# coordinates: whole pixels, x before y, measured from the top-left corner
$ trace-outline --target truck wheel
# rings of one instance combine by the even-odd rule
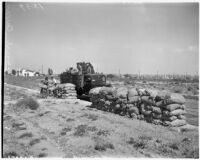
[[[77,94],[81,96],[83,94],[83,90],[80,88],[81,89],[77,90]]]

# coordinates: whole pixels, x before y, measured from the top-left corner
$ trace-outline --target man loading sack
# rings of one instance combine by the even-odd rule
[[[50,77],[52,78],[50,79],[48,85],[49,95],[56,94],[56,90],[57,86],[56,79],[54,77]]]
[[[43,94],[50,95],[50,96],[54,94],[56,94],[57,83],[55,78],[53,77],[51,77],[50,81],[48,77],[45,77],[45,79],[41,81],[40,88],[41,86],[41,90],[40,93]]]

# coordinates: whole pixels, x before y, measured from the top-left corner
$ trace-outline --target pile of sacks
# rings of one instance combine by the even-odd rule
[[[93,108],[94,107],[101,110],[115,113],[123,116],[127,116],[131,118],[135,118],[149,122],[157,125],[174,126],[172,127],[178,126],[182,126],[186,124],[185,115],[184,117],[185,111],[185,105],[184,107],[185,99],[181,95],[164,91],[146,89],[119,87],[120,88],[104,87],[98,87],[90,90],[90,95]]]
[[[60,85],[57,87],[61,89],[61,93],[59,94],[61,94],[61,98],[66,99],[77,99],[77,94],[75,89],[75,85],[70,83],[66,83],[64,84],[58,84]]]

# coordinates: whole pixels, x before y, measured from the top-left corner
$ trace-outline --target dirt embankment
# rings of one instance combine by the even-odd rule
[[[5,99],[3,129],[3,153],[5,157],[11,156],[34,157],[100,157],[104,156],[115,157],[180,157],[198,157],[198,137],[198,130],[189,131],[185,129],[181,132],[161,126],[153,125],[136,119],[132,119],[97,110],[89,107],[90,102],[75,100],[41,99],[37,99],[37,95],[33,92],[17,87],[4,86],[7,91],[5,94]],[[26,98],[27,94],[36,98],[39,103],[39,108],[35,110],[20,108],[16,108],[15,102],[21,97]]]

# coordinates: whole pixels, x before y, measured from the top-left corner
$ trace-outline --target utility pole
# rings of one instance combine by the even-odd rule
[[[43,64],[42,66],[42,75],[43,73]]]
[[[157,71],[157,82],[158,80],[158,69]]]
[[[139,69],[138,79],[140,79],[140,71]]]

